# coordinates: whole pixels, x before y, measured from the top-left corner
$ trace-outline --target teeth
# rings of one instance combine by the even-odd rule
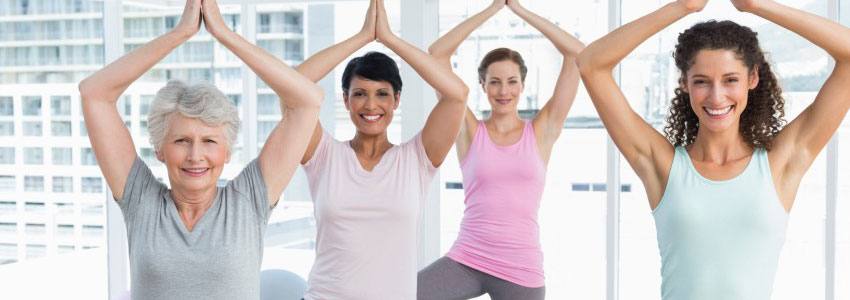
[[[362,115],[364,118],[370,121],[374,121],[380,119],[381,117],[381,115]]]
[[[715,109],[705,108],[709,115],[716,116],[722,115],[726,114],[731,111],[732,107],[733,106],[728,106],[728,107],[721,109]]]

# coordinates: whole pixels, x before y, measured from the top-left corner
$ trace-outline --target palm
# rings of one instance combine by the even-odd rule
[[[519,0],[506,0],[506,5],[513,10],[514,10],[520,6]]]
[[[198,32],[200,28],[201,20],[201,0],[187,0],[184,10],[180,20],[175,29],[183,31],[190,34],[194,34]]]
[[[510,1],[502,0],[494,0],[492,4],[491,5],[498,8],[502,8],[507,4],[505,3]]]
[[[688,9],[692,11],[701,11],[707,4],[708,0],[678,0],[677,2],[682,5]]]
[[[383,0],[375,0],[377,8],[376,13],[377,13],[376,24],[376,38],[379,40],[384,40],[392,34],[391,30],[384,5]]]
[[[203,6],[202,10],[204,21],[205,28],[211,33],[215,33],[220,27],[225,26],[225,24],[222,18],[217,2],[214,0],[203,0]]]
[[[370,3],[363,26],[361,30],[361,34],[366,34],[375,40],[376,30],[377,14],[376,12],[377,8],[374,1],[370,1]]]

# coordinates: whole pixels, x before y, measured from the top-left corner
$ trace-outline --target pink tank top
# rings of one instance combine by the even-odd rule
[[[543,256],[540,244],[537,217],[545,181],[546,167],[540,156],[532,124],[526,120],[521,139],[511,146],[500,146],[493,143],[483,122],[479,122],[476,133],[465,159],[461,162],[466,207],[457,240],[447,254],[449,258],[479,271],[524,286],[534,288],[544,286]]]

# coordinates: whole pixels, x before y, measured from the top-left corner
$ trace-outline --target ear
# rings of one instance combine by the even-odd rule
[[[157,160],[161,161],[159,162],[165,163],[164,157],[164,153],[163,155],[162,151],[156,150],[155,152]]]
[[[398,109],[398,108],[400,104],[400,98],[401,92],[396,92],[394,96],[394,104],[393,108],[394,110]]]
[[[752,90],[756,88],[757,87],[760,80],[759,73],[759,66],[755,66],[748,76],[749,78],[749,89]]]
[[[344,105],[346,109],[346,110],[351,111],[349,102],[349,98],[348,93],[344,91],[343,94],[343,99]]]

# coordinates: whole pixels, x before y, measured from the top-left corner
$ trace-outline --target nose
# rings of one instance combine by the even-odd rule
[[[709,95],[709,99],[710,103],[715,104],[722,103],[724,100],[726,94],[726,90],[723,86],[722,83],[719,82],[712,85],[711,91]]]
[[[364,104],[364,108],[368,110],[372,110],[376,108],[377,108],[377,101],[374,97],[370,96],[368,96]]]
[[[194,142],[190,145],[187,159],[191,162],[198,162],[203,161],[203,150],[200,143],[196,143]]]

